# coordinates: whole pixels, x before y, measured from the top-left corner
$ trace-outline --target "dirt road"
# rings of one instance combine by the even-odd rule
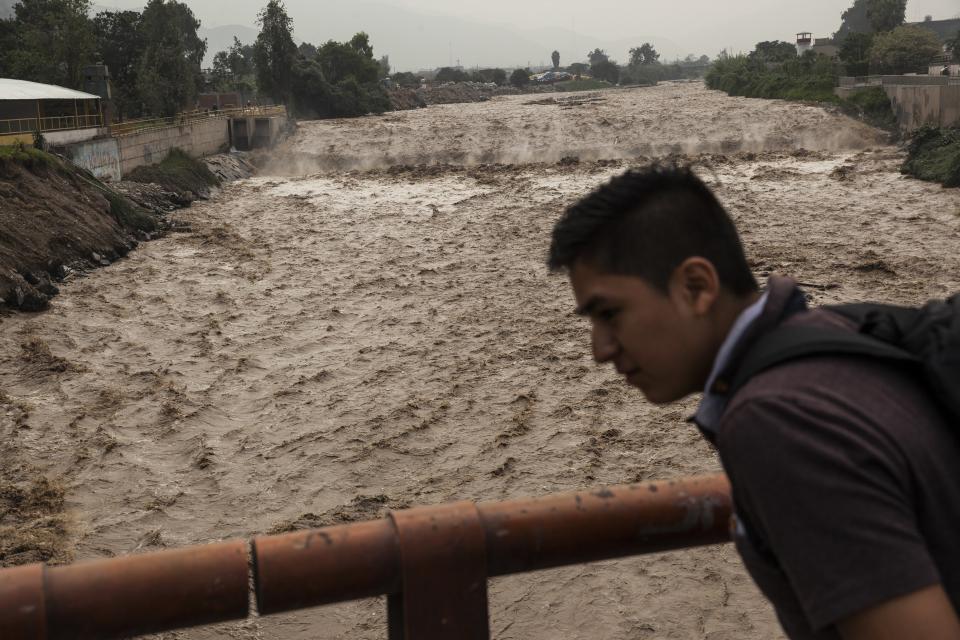
[[[564,96],[549,104],[524,95],[353,120],[304,123],[288,154],[266,175],[228,185],[216,198],[176,214],[193,230],[143,245],[121,262],[66,284],[47,313],[0,318],[0,507],[0,550],[4,563],[92,558],[373,517],[387,508],[463,499],[486,500],[713,471],[718,461],[685,418],[695,403],[653,408],[609,371],[591,364],[586,323],[574,316],[566,281],[543,268],[550,227],[566,203],[646,155],[685,152],[735,215],[757,274],[785,273],[806,283],[815,303],[872,298],[912,304],[960,290],[960,192],[903,178],[897,171],[900,156],[877,132],[813,106],[731,98],[685,83],[650,89]],[[591,565],[499,580],[492,585],[492,629],[497,639],[658,638],[765,639],[779,637],[774,617],[743,571],[732,549],[720,547]],[[384,638],[384,604],[371,601],[173,634],[169,638]],[[409,162],[454,162],[451,166],[413,167]]]

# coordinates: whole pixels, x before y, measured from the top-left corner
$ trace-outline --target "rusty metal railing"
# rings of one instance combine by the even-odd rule
[[[0,638],[7,640],[42,640],[60,638],[120,638],[248,617],[251,584],[260,616],[386,594],[390,640],[488,640],[487,578],[587,562],[723,542],[729,540],[730,488],[724,475],[637,484],[500,503],[463,502],[392,512],[388,518],[279,535],[54,567],[35,564],[0,571]]]
[[[113,136],[123,136],[136,134],[148,131],[186,125],[206,120],[236,117],[259,117],[286,116],[286,106],[282,106],[258,107],[243,107],[215,110],[204,110],[184,112],[172,117],[131,120],[111,125],[111,132]]]

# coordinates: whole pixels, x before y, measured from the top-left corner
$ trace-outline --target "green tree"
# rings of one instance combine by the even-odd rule
[[[555,69],[559,69],[560,65],[560,54],[558,50],[554,50],[551,55],[554,70]]]
[[[318,51],[317,47],[312,44],[307,42],[304,42],[299,45],[298,50],[299,55],[309,60],[315,58]]]
[[[321,46],[314,57],[297,56],[291,71],[291,92],[294,111],[304,117],[348,117],[374,113],[382,113],[390,108],[390,101],[380,82],[382,75],[389,70],[389,62],[386,55],[378,61],[374,57],[374,52],[368,36],[361,32],[345,43],[330,41]]]
[[[382,55],[378,61],[379,71],[379,79],[384,79],[389,77],[391,72],[391,67],[388,55]]]
[[[91,22],[88,17],[90,6],[89,0],[22,0],[15,8],[15,49],[7,54],[13,76],[25,79],[76,88],[80,88],[82,84],[82,68],[92,62],[95,45],[95,38]]]
[[[591,65],[592,66],[600,62],[605,62],[609,61],[609,57],[607,53],[603,50],[597,47],[594,51],[588,53],[588,59]]]
[[[200,68],[206,49],[206,40],[199,38],[197,31],[201,25],[188,6],[175,0],[149,0],[141,18],[141,30],[144,49],[137,72],[138,92],[147,110],[156,115],[172,116],[184,108],[191,108],[195,103],[198,90],[202,82]]]
[[[495,68],[489,68],[487,69],[481,69],[471,74],[469,79],[475,82],[486,83],[494,83],[498,85],[503,85],[507,83],[507,74],[503,69]]]
[[[369,41],[369,36],[364,32],[359,32],[353,36],[353,37],[349,43],[350,48],[354,50],[359,55],[369,59],[373,59],[373,48]]]
[[[465,82],[469,80],[468,74],[461,69],[450,67],[442,67],[437,72],[434,78],[435,81],[443,83],[448,82]]]
[[[885,74],[899,74],[918,71],[926,68],[931,59],[941,51],[941,44],[933,32],[918,26],[905,25],[886,33],[880,33],[875,36],[869,52],[869,60],[873,71]]]
[[[219,52],[215,55],[213,63],[213,71],[218,91],[251,91],[253,88],[251,80],[255,72],[254,55],[254,49],[252,45],[245,45],[235,36],[233,44],[228,50]]]
[[[754,50],[749,54],[748,58],[755,61],[764,63],[771,62],[783,62],[797,58],[797,49],[795,45],[788,42],[780,41],[765,41],[757,44]]]
[[[14,76],[14,67],[13,54],[16,50],[17,45],[15,21],[11,19],[0,19],[0,77],[9,77]]]
[[[948,50],[952,52],[952,58],[954,62],[960,62],[960,29],[957,33],[953,39],[947,41],[946,45]]]
[[[412,88],[419,87],[421,83],[419,77],[411,72],[398,72],[391,75],[391,80],[398,85],[402,87]]]
[[[513,86],[519,88],[526,87],[530,82],[530,71],[527,69],[521,69],[519,68],[514,70],[510,76],[509,82]]]
[[[854,4],[842,13],[841,18],[841,25],[838,31],[834,35],[834,39],[841,40],[851,33],[872,33],[873,29],[868,16],[868,0],[855,0]]]
[[[267,94],[278,104],[288,104],[292,97],[293,71],[294,64],[297,59],[297,48],[292,37],[293,22],[287,13],[282,0],[270,0],[257,17],[261,28],[254,47],[254,57],[258,89]]]
[[[638,67],[642,65],[649,65],[658,63],[660,55],[650,43],[644,43],[639,47],[629,49],[630,59],[628,66],[633,67]]]
[[[872,45],[874,36],[868,33],[850,32],[841,43],[838,57],[844,63],[847,75],[864,76],[869,74],[869,52]]]
[[[872,29],[877,33],[890,31],[904,24],[907,0],[867,0],[867,16],[870,22]]]
[[[329,41],[318,49],[317,58],[327,81],[336,84],[348,78],[353,78],[361,84],[373,83],[379,80],[381,76],[381,67],[373,54],[373,49],[370,45],[366,33],[356,34],[350,42],[344,43]]]
[[[142,113],[142,103],[138,90],[138,74],[140,62],[145,49],[144,42],[141,32],[141,13],[134,11],[102,11],[93,18],[93,27],[96,38],[99,58],[108,68],[111,76],[113,102],[120,120],[129,117],[139,117]]]
[[[620,70],[617,64],[608,59],[606,60],[601,60],[591,65],[591,74],[595,79],[604,80],[612,84],[618,84],[620,77]]]

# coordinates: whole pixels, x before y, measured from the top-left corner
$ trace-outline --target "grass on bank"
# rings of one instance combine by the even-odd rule
[[[22,166],[32,171],[41,167],[46,169],[59,170],[61,166],[58,160],[53,156],[35,148],[18,143],[17,144],[6,146],[0,146],[0,162],[8,162]]]
[[[209,169],[203,161],[192,158],[180,149],[176,148],[170,150],[165,158],[158,164],[138,167],[125,176],[125,180],[143,183],[156,183],[169,190],[181,192],[189,191],[198,194],[203,194],[213,187],[219,186],[220,180]]]
[[[946,187],[960,187],[960,128],[938,128],[926,126],[919,129],[912,134],[907,148],[908,157],[902,168],[902,173],[924,180],[937,182]]]
[[[100,191],[110,204],[110,213],[119,224],[125,228],[144,231],[155,231],[158,227],[155,217],[126,198],[111,189],[86,170],[64,162],[55,156],[33,147],[18,144],[9,146],[0,146],[0,169],[5,164],[18,165],[33,173],[39,171],[53,171],[76,184],[81,181]]]

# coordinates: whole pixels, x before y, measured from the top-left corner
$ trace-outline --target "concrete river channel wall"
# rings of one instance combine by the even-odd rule
[[[271,147],[278,141],[287,124],[286,113],[276,109],[265,115],[234,115],[212,116],[181,124],[166,124],[162,126],[149,126],[140,130],[128,129],[109,138],[100,138],[57,146],[73,163],[89,171],[100,180],[119,181],[136,167],[158,163],[174,148],[179,148],[192,157],[201,157],[218,153],[232,148],[243,150]]]
[[[891,76],[845,77],[840,79],[840,85],[835,91],[839,97],[846,98],[858,91],[872,87],[881,87],[890,99],[893,110],[902,130],[911,131],[925,125],[947,127],[960,125],[960,77],[932,76],[921,76]]]

